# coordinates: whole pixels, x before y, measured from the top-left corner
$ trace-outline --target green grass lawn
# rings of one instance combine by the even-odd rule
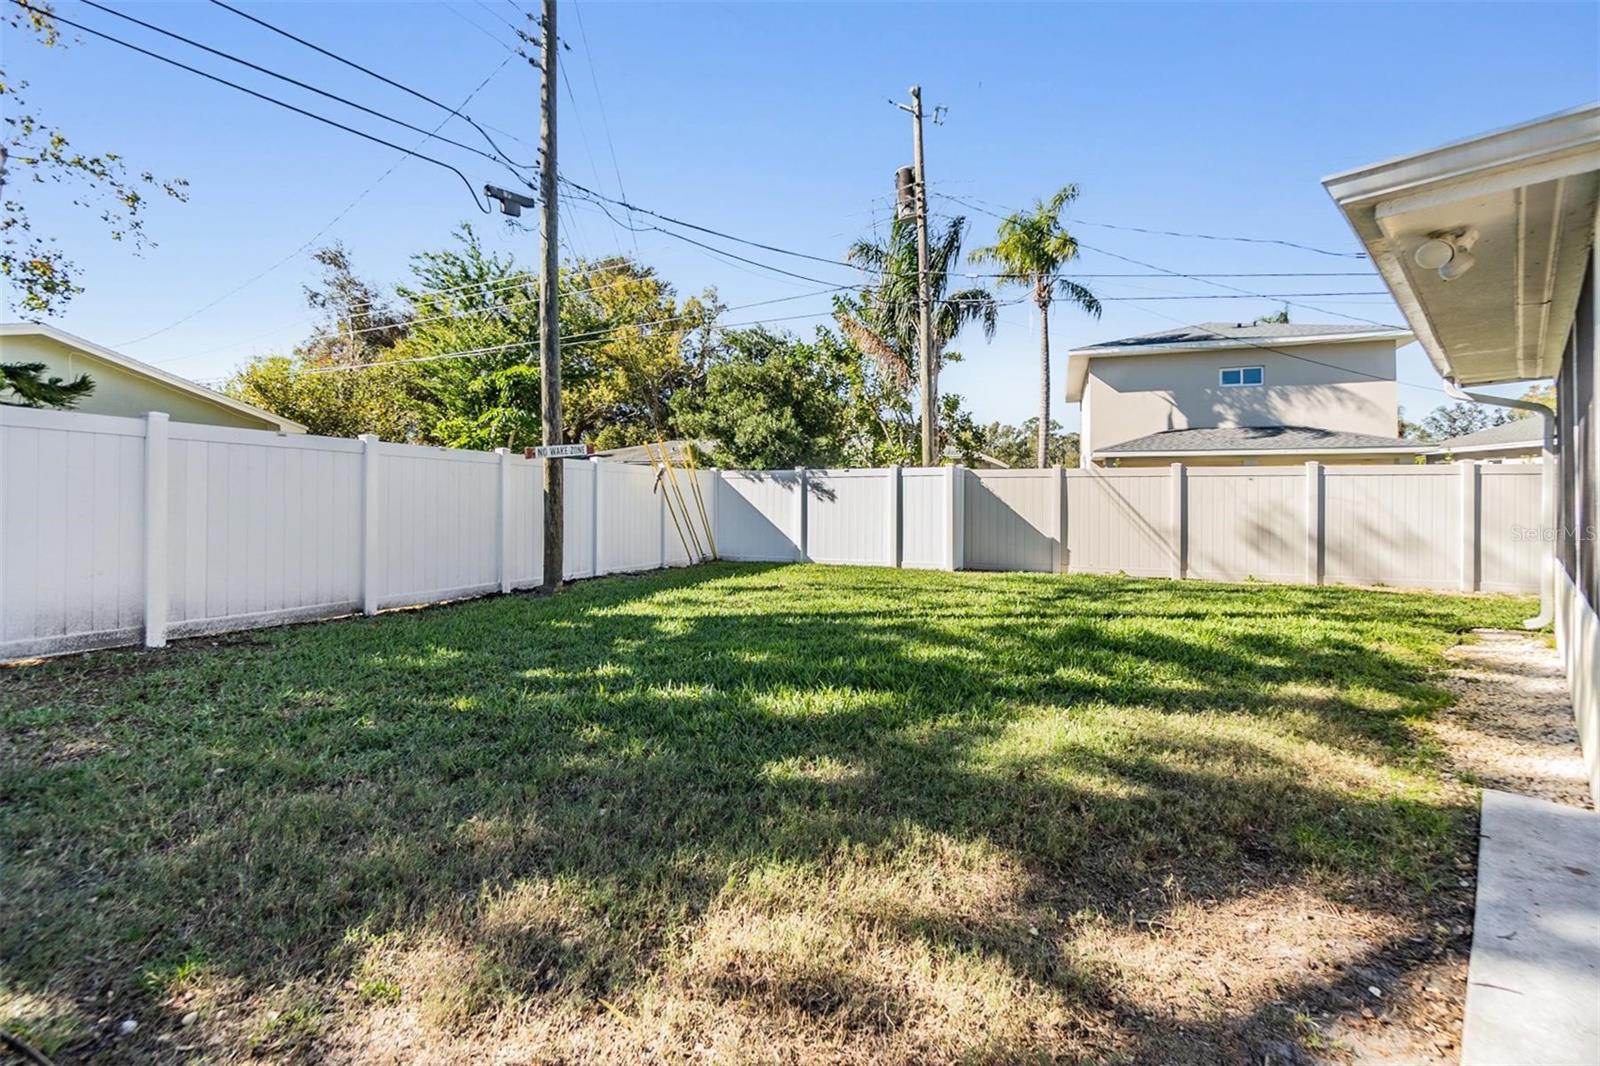
[[[1080,1057],[1130,1061],[1246,1059],[1277,1043],[1316,1045],[1316,1004],[1357,965],[1454,934],[1437,917],[1460,893],[1474,817],[1471,793],[1443,777],[1426,719],[1448,701],[1429,674],[1467,628],[1515,625],[1531,605],[1511,598],[1098,578],[723,565],[582,583],[554,597],[519,596],[179,644],[160,652],[110,652],[0,671],[0,1021],[66,1060],[226,1059],[247,1054],[360,1061],[660,1059],[912,1060]],[[1298,907],[1315,936],[1278,927]]]

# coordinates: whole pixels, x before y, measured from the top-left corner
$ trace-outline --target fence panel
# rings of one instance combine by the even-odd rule
[[[739,561],[793,561],[800,558],[798,542],[798,474],[793,471],[723,471],[716,482],[717,540],[722,558]]]
[[[1489,591],[1519,592],[1537,588],[1543,559],[1549,557],[1554,541],[1544,539],[1541,514],[1541,468],[1534,464],[1487,464],[1480,466],[1479,587]]]
[[[909,568],[939,569],[946,565],[951,534],[950,479],[941,468],[906,468],[902,472],[901,535],[901,557],[903,566]]]
[[[1059,534],[1062,527],[1063,483],[1061,472],[1053,469],[1034,470],[968,470],[964,504],[965,540],[965,567],[974,570],[1051,572],[1057,568],[1060,553]]]
[[[1455,466],[1326,466],[1324,487],[1324,577],[1330,583],[1378,584],[1458,589],[1461,569],[1460,476]]]
[[[599,462],[589,464],[598,478],[599,502],[600,573],[637,571],[657,568],[663,565],[663,505],[655,490],[655,474],[649,466]]]
[[[378,445],[379,585],[379,607],[417,604],[484,593],[498,589],[498,508],[499,460],[495,454],[395,444]]]
[[[1257,579],[1284,582],[1298,582],[1306,577],[1306,474],[1302,468],[1192,468],[1187,471],[1187,576],[1215,580]]]
[[[508,558],[510,582],[514,588],[536,587],[542,582],[543,566],[543,519],[542,462],[526,460],[514,455],[509,458],[508,498],[510,505]]]
[[[816,562],[855,565],[890,565],[889,523],[894,520],[888,493],[892,484],[890,471],[881,469],[853,469],[849,470],[812,470],[807,475],[807,557]]]
[[[361,601],[361,472],[364,448],[360,441],[172,423],[169,430],[167,565],[169,633],[174,636],[235,629],[277,620],[334,615],[358,608]]]
[[[1072,572],[1107,573],[1123,572],[1136,576],[1167,576],[1173,572],[1177,551],[1172,512],[1171,476],[1169,470],[1105,470],[1094,468],[1067,472],[1067,569]]]
[[[0,659],[136,640],[143,618],[142,552],[143,548],[144,424],[142,420],[0,407]]]
[[[563,581],[595,576],[595,568],[593,528],[593,509],[595,500],[596,464],[585,460],[563,460]]]

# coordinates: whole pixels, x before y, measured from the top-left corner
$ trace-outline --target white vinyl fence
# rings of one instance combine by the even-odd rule
[[[172,423],[161,414],[121,418],[0,406],[0,659],[224,631],[537,586],[542,578],[542,465],[519,456]],[[963,468],[698,472],[706,522],[722,559],[932,568],[1106,573],[1227,580],[1360,583],[1536,592],[1541,558],[1538,466],[1490,465],[1327,467],[976,471]],[[647,466],[568,460],[565,469],[565,578],[688,565],[685,534]],[[696,529],[706,539],[686,471],[678,471]]]
[[[240,629],[537,586],[542,581],[542,463],[504,452],[489,453],[174,423],[161,414],[121,418],[0,406],[0,659]],[[688,563],[648,468],[575,460],[565,462],[565,572],[567,579]],[[699,474],[708,512],[714,511],[715,473]]]
[[[1544,545],[1539,538],[1540,467],[1464,463],[1430,466],[1325,466],[1316,462],[1294,467],[1038,470],[902,469],[720,472],[715,530],[722,557],[731,559],[1008,571],[1123,573],[1135,576],[1314,583],[1330,582],[1536,593]]]

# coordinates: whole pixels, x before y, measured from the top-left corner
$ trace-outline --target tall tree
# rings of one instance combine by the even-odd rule
[[[885,380],[903,391],[914,385],[929,388],[937,401],[937,377],[944,363],[960,360],[960,355],[947,347],[967,324],[978,323],[986,339],[993,337],[999,312],[993,295],[982,287],[970,287],[950,293],[951,270],[960,260],[967,221],[959,216],[951,219],[942,231],[929,235],[928,282],[932,311],[932,382],[917,382],[918,275],[916,233],[913,222],[901,220],[892,222],[887,239],[861,238],[850,247],[846,257],[872,275],[871,281],[855,298],[836,302],[836,316],[847,337],[877,362]],[[936,435],[942,448],[943,435]]]
[[[847,367],[861,355],[825,329],[818,329],[815,341],[808,343],[758,327],[728,332],[705,376],[703,388],[678,393],[672,400],[679,431],[692,439],[713,441],[712,458],[718,465],[737,468],[776,469],[800,466],[837,466],[848,457]]]
[[[1447,405],[1441,405],[1428,414],[1422,421],[1422,439],[1439,441],[1446,440],[1510,422],[1517,417],[1504,408],[1487,406],[1464,401]]]
[[[1037,421],[1036,463],[1041,469],[1049,464],[1050,388],[1049,310],[1055,299],[1065,300],[1098,318],[1102,305],[1089,289],[1061,275],[1061,270],[1078,256],[1078,243],[1062,224],[1061,214],[1080,194],[1075,183],[1061,187],[1048,201],[1037,201],[1032,210],[1013,213],[999,223],[995,245],[975,249],[970,257],[973,262],[995,264],[1001,269],[1003,283],[1027,286],[1040,313],[1040,414]]]
[[[160,193],[180,201],[187,200],[186,181],[158,178],[148,171],[130,175],[121,156],[113,151],[87,155],[73,147],[64,133],[41,118],[22,97],[28,83],[10,81],[0,69],[0,110],[3,114],[3,130],[0,134],[0,270],[9,288],[8,303],[25,316],[56,315],[82,289],[77,266],[52,238],[34,233],[27,205],[15,192],[17,180],[24,180],[35,193],[56,185],[70,190],[71,203],[97,212],[114,241],[126,241],[138,251],[152,244],[143,228],[148,193]],[[47,4],[41,0],[29,10],[9,4],[0,21],[17,35],[29,34],[46,47],[61,46],[61,36]]]

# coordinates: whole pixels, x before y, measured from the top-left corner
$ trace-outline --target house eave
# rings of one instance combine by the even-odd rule
[[[1547,378],[1557,372],[1593,231],[1600,165],[1600,105],[1589,104],[1529,123],[1331,176],[1322,182],[1364,246],[1437,371],[1448,380],[1469,386]],[[1411,258],[1417,247],[1435,234],[1477,231],[1474,269],[1449,283]]]
[[[236,399],[53,326],[41,323],[0,323],[0,337],[42,336],[136,375],[193,395],[203,400],[236,413],[276,425],[280,432],[307,433],[306,426]]]

